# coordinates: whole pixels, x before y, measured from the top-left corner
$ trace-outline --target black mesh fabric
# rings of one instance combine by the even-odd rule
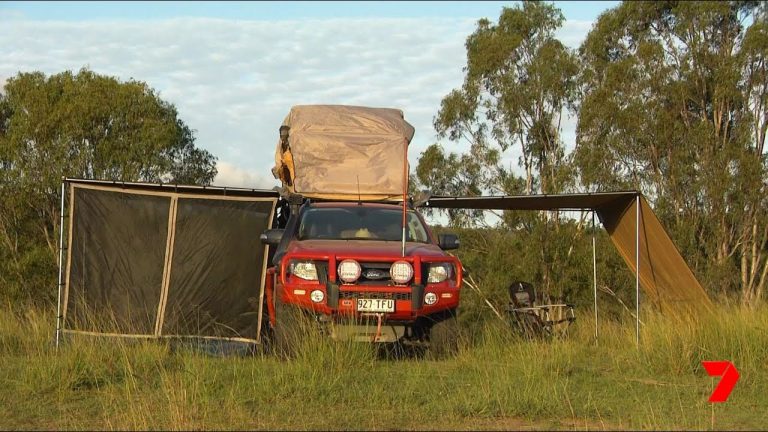
[[[73,195],[71,215],[72,231],[69,241],[68,275],[65,293],[64,330],[123,335],[156,335],[156,326],[161,323],[159,336],[207,336],[258,340],[265,250],[259,235],[270,227],[276,198],[264,196],[264,191],[242,191],[238,197],[221,196],[218,190],[185,192],[157,191],[157,185],[134,184],[129,188],[89,183],[70,183]],[[159,318],[158,311],[165,311]]]
[[[272,200],[252,202],[194,198],[179,198],[177,208],[173,252],[170,270],[170,281],[162,330],[162,335],[192,335],[257,339],[261,305],[260,301],[265,249],[259,238],[261,233],[270,227],[273,204]]]
[[[74,204],[72,217],[71,259],[66,311],[65,328],[104,333],[139,334],[153,334],[161,293],[171,197],[130,194],[117,191],[96,190],[74,187]]]

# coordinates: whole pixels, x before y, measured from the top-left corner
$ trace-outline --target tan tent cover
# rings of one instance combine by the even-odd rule
[[[644,300],[657,306],[661,311],[673,316],[692,316],[712,309],[711,301],[644,198],[635,191],[583,194],[473,197],[433,197],[426,203],[427,207],[436,208],[518,210],[596,210],[614,245],[633,273],[637,274],[636,264],[637,230],[639,230],[640,284],[646,296]],[[637,201],[640,202],[640,225],[636,227]]]
[[[340,199],[394,199],[402,196],[407,147],[414,134],[414,128],[404,120],[402,111],[397,109],[333,105],[303,105],[293,107],[282,124],[289,127],[288,149],[284,153],[279,139],[275,156],[276,164],[272,171],[288,191],[310,197]]]
[[[668,315],[684,314],[688,315],[711,310],[712,306],[711,301],[691,270],[682,257],[644,197],[640,197],[639,227],[637,227],[637,200],[635,199],[604,206],[598,209],[600,218],[617,250],[630,268],[636,275],[636,235],[639,228],[639,248],[640,284],[647,296],[647,300],[655,304],[660,310]]]

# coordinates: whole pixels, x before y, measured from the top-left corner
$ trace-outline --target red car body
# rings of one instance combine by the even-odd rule
[[[283,234],[291,239],[284,239],[282,254],[278,263],[267,271],[266,290],[269,319],[273,327],[276,323],[275,301],[298,308],[327,322],[340,322],[347,318],[357,320],[377,314],[359,312],[357,299],[374,298],[394,299],[394,312],[384,313],[377,317],[380,323],[410,327],[423,319],[442,316],[449,312],[454,314],[459,304],[462,281],[462,266],[457,258],[446,253],[439,245],[438,239],[425,222],[422,216],[414,212],[425,229],[428,240],[424,242],[407,242],[403,257],[401,241],[392,241],[356,239],[340,240],[290,238],[290,231]],[[399,261],[410,262],[414,274],[408,283],[400,284],[391,281],[362,281],[363,277],[352,283],[342,283],[337,273],[338,264],[349,259],[357,261],[362,266],[374,266],[383,268]],[[314,280],[306,280],[290,273],[289,264],[293,260],[314,262],[325,276]],[[360,206],[371,209],[379,208],[402,211],[401,207],[392,204],[345,202],[313,203],[311,208],[355,208]],[[428,283],[426,273],[432,263],[447,263],[453,266],[453,273],[445,280],[438,283]],[[317,302],[310,299],[310,293],[317,290],[323,292],[323,301]],[[430,292],[436,296],[435,304],[428,304],[424,299]]]

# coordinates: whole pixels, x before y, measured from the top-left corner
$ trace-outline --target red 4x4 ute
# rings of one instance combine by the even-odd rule
[[[275,246],[273,265],[267,272],[266,288],[269,317],[273,330],[274,344],[278,351],[290,352],[297,339],[306,334],[297,325],[306,317],[332,337],[374,342],[396,342],[426,344],[435,354],[447,354],[455,351],[457,344],[456,310],[459,304],[462,270],[459,260],[443,251],[458,248],[459,242],[455,235],[447,234],[436,237],[419,214],[413,209],[407,210],[405,254],[402,247],[402,207],[393,204],[353,202],[308,202],[295,206],[283,229],[270,230],[261,235],[264,242]]]

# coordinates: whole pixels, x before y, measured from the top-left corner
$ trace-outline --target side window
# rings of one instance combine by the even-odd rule
[[[418,218],[415,214],[411,213],[408,218],[408,235],[411,240],[418,242],[427,242],[427,235],[422,224]]]
[[[310,224],[309,220],[311,219],[311,210],[306,211],[301,220],[298,231],[298,239],[304,239],[308,237],[308,228]]]

